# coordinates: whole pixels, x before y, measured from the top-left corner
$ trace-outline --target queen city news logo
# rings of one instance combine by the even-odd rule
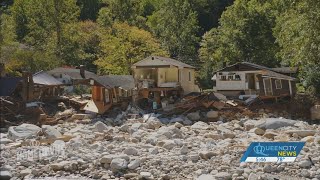
[[[299,154],[303,147],[305,143],[306,142],[252,142],[245,153],[244,154],[241,159],[241,162],[294,162],[296,158]]]

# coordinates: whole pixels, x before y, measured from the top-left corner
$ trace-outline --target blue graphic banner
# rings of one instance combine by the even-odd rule
[[[243,162],[294,162],[296,158],[299,154],[305,144],[305,142],[252,142],[242,157],[240,161]]]

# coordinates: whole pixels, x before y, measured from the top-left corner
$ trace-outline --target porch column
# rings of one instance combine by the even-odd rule
[[[292,93],[292,91],[291,80],[289,80],[289,84],[290,96],[294,95]]]

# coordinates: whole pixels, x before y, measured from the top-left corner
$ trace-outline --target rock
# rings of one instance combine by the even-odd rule
[[[149,179],[153,179],[153,177],[151,173],[149,172],[140,172],[140,178],[138,179],[144,179],[148,180]]]
[[[183,154],[184,155],[188,153],[189,151],[187,146],[183,146],[180,150],[180,154]]]
[[[191,125],[192,123],[192,121],[188,119],[185,119],[182,123],[185,125]]]
[[[91,119],[93,116],[89,114],[73,114],[71,118],[71,119],[76,120]]]
[[[47,138],[51,138],[53,139],[61,137],[62,135],[58,130],[53,127],[49,125],[42,125],[42,130],[46,136]]]
[[[173,125],[177,128],[180,128],[184,126],[180,123],[178,122],[177,122]]]
[[[143,127],[143,124],[141,123],[134,123],[133,125],[132,123],[130,130],[129,131],[131,134],[138,131],[139,129]]]
[[[287,119],[273,118],[266,118],[264,122],[261,123],[256,125],[256,127],[263,129],[277,129],[282,127],[293,126],[294,126],[295,123],[297,123],[297,121]]]
[[[214,180],[215,178],[213,175],[209,174],[204,174],[200,175],[197,179],[198,180]]]
[[[149,151],[150,154],[158,154],[159,152],[158,147],[154,147],[156,148],[150,148]]]
[[[189,157],[192,162],[197,162],[199,159],[199,155],[197,154],[190,154]]]
[[[270,165],[271,164],[266,164],[263,169],[263,172],[270,173],[276,171],[276,168]]]
[[[32,170],[28,168],[26,169],[25,169],[21,171],[20,170],[20,174],[23,178],[24,177],[28,175],[31,174]]]
[[[131,179],[136,177],[140,175],[136,173],[127,173],[129,174],[125,174],[124,177],[126,179]]]
[[[201,117],[200,116],[199,112],[191,112],[193,113],[189,113],[187,116],[188,119],[192,121],[196,121],[200,120]]]
[[[159,119],[155,117],[152,117],[148,119],[146,123],[148,128],[151,129],[156,129],[160,128],[162,124]]]
[[[25,124],[25,123],[18,126],[13,126],[9,127],[8,132],[8,138],[12,140],[21,139],[31,138],[33,136],[37,136],[38,134],[41,130],[41,128],[35,125],[31,124]]]
[[[128,165],[127,161],[124,159],[120,158],[116,158],[112,160],[110,166],[112,170],[112,171],[117,172],[115,171],[126,169]]]
[[[307,178],[310,177],[310,172],[308,170],[304,169],[301,171],[301,174],[302,176]]]
[[[103,164],[109,164],[111,163],[113,159],[119,158],[124,159],[127,161],[129,161],[129,159],[130,159],[128,155],[124,154],[115,155],[113,154],[108,154],[110,155],[105,155],[101,158],[100,159],[100,163]]]
[[[128,168],[131,169],[135,169],[139,167],[141,162],[139,159],[136,159],[132,161],[128,164]]]
[[[0,170],[0,179],[3,180],[10,180],[12,177],[12,175],[10,171],[6,170]]]
[[[54,171],[56,171],[63,170],[66,165],[70,164],[70,162],[68,161],[60,161],[62,162],[50,164],[50,168]]]
[[[0,140],[0,144],[6,144],[14,142],[13,141],[7,138],[2,138],[1,136]]]
[[[271,132],[267,132],[262,136],[269,139],[274,139],[274,137],[278,136],[278,133]]]
[[[311,160],[303,160],[299,162],[298,165],[300,168],[310,168],[312,166],[312,162],[309,161]]]
[[[183,135],[180,129],[176,128],[175,126],[171,126],[167,127],[168,126],[162,126],[162,127],[158,129],[157,134],[158,136],[162,136],[162,135],[167,137],[168,139],[175,138],[183,138]]]
[[[212,111],[207,112],[206,117],[209,119],[214,119],[219,117],[219,112],[217,111],[210,110]]]
[[[199,121],[199,122],[194,123],[191,127],[191,129],[197,129],[206,130],[210,127],[208,127],[209,125],[207,123]]]
[[[313,136],[307,136],[303,138],[299,141],[305,142],[309,142],[310,143],[315,141],[315,137]]]
[[[211,133],[208,133],[204,134],[204,137],[209,138],[216,140],[219,140],[224,139],[223,135],[219,134]]]
[[[128,124],[126,124],[122,125],[119,129],[121,131],[125,132],[129,132],[130,127],[129,126]]]
[[[226,180],[230,179],[231,180],[232,179],[232,175],[230,173],[226,172],[220,172],[214,175],[214,177],[218,180],[222,179],[220,180]]]
[[[249,131],[253,132],[258,135],[264,135],[265,132],[266,131],[260,128],[254,128]]]
[[[95,130],[99,132],[103,132],[104,130],[108,130],[109,128],[107,125],[100,121],[96,122],[94,126],[95,126]]]
[[[249,174],[248,180],[259,180],[259,176],[258,175],[254,173],[250,173],[250,176]]]
[[[225,132],[224,134],[223,132],[223,138],[225,139],[230,138],[231,139],[235,138],[235,134],[229,132]]]
[[[301,137],[313,136],[315,135],[317,131],[313,130],[288,130],[286,131],[285,132],[285,133],[290,134],[294,134],[294,133]]]
[[[168,150],[170,150],[174,148],[176,144],[175,143],[173,140],[165,140],[163,146],[162,147]]]
[[[203,151],[199,153],[199,156],[203,159],[207,160],[214,156],[218,155],[217,154],[216,152],[208,151]]]
[[[170,123],[182,122],[185,120],[181,117],[177,117],[172,119],[171,118]]]
[[[137,155],[138,154],[138,150],[136,148],[132,147],[129,147],[124,150],[124,154],[131,155]]]

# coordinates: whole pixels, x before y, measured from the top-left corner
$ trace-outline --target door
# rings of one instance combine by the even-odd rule
[[[272,96],[273,95],[271,83],[271,78],[265,78],[263,79],[265,94],[267,96]]]
[[[251,73],[247,74],[248,85],[248,89],[256,90],[254,89],[256,89],[255,84],[256,86],[255,79],[255,74]]]

